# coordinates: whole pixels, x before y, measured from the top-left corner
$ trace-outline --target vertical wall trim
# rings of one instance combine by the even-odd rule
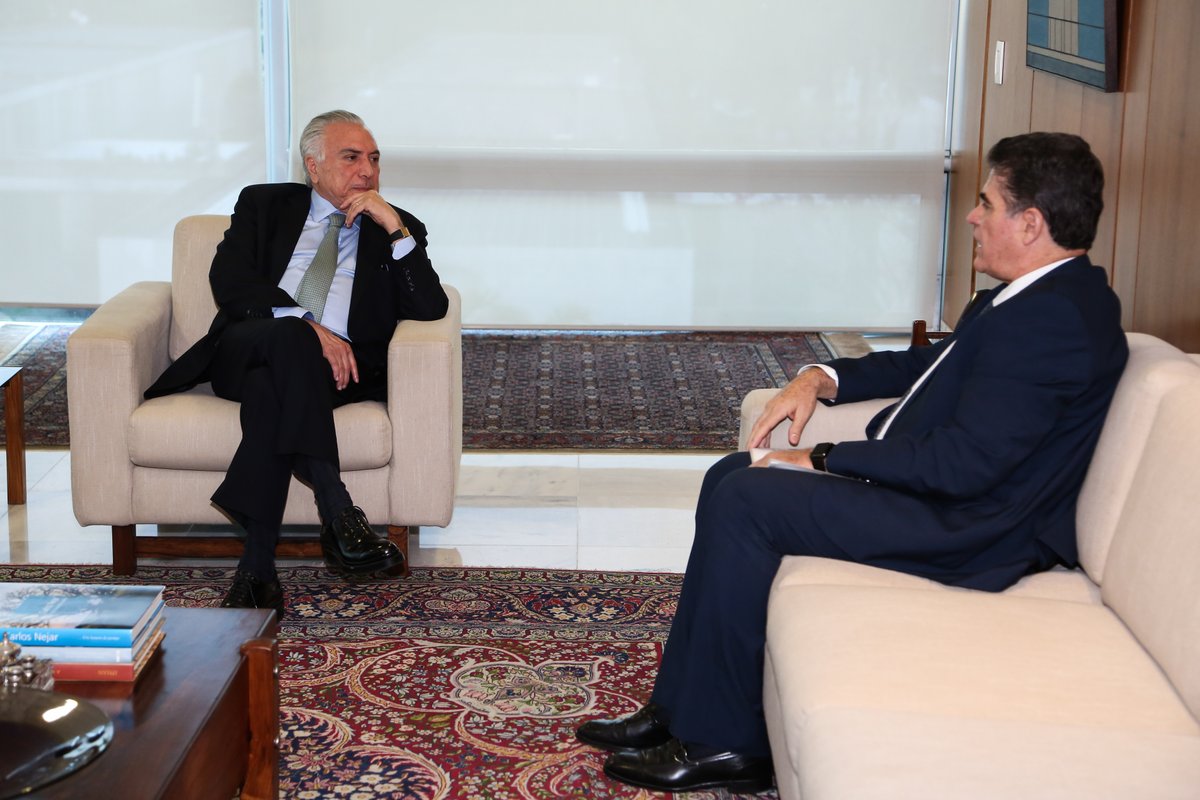
[[[288,17],[288,0],[260,0],[260,17],[266,141],[267,178],[271,183],[290,180],[291,144],[290,47]]]

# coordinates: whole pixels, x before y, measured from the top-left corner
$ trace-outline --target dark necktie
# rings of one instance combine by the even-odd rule
[[[929,378],[954,345],[954,341],[950,340],[941,355],[914,384],[897,403],[892,406],[890,412],[884,418],[878,430],[871,438],[882,439],[891,428],[892,424],[918,393],[929,384]],[[975,296],[964,311],[959,333],[964,323],[968,324],[982,316],[992,309],[994,300],[1008,284],[1006,283],[999,286],[989,293],[980,293]]]
[[[312,313],[316,321],[320,322],[337,265],[338,255],[338,237],[345,220],[345,214],[333,213],[327,218],[328,224],[325,234],[309,266],[301,280],[295,298],[298,304]]]

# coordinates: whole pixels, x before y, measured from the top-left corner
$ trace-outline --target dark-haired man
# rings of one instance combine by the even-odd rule
[[[1000,591],[1027,574],[1077,562],[1074,523],[1075,501],[1128,352],[1117,301],[1104,271],[1087,259],[1102,208],[1103,168],[1082,138],[1066,134],[1034,133],[1000,140],[989,153],[990,175],[968,220],[975,230],[974,269],[1003,282],[970,305],[953,334],[930,347],[841,359],[803,371],[770,402],[750,434],[751,447],[762,446],[778,423],[790,419],[789,439],[794,446],[818,401],[833,404],[885,397],[903,397],[872,420],[862,441],[818,444],[811,449],[768,452],[752,464],[748,453],[730,455],[709,469],[698,500],[696,532],[679,604],[650,703],[630,718],[585,723],[576,734],[584,742],[613,751],[604,768],[609,777],[665,792],[722,787],[744,791],[766,789],[772,782],[770,751],[761,705],[767,594],[783,555],[813,555],[865,563],[976,589]],[[777,462],[814,470],[760,469]]]
[[[426,227],[409,213],[387,203],[379,193],[380,151],[360,117],[343,110],[317,115],[304,129],[299,141],[307,182],[249,186],[242,191],[210,269],[210,284],[219,310],[207,335],[172,364],[145,394],[156,397],[210,381],[217,396],[241,402],[242,440],[212,501],[247,531],[246,543],[237,573],[222,606],[283,609],[283,594],[275,570],[274,557],[292,473],[313,487],[321,522],[321,543],[326,562],[339,573],[358,574],[387,571],[402,567],[403,557],[397,547],[374,532],[341,481],[333,409],[346,403],[387,399],[386,349],[399,319],[435,320],[445,316],[449,302],[426,252]]]

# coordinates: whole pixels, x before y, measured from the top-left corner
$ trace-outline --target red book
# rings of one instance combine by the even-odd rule
[[[135,663],[90,663],[52,662],[53,674],[56,682],[101,682],[105,681],[134,682],[157,652],[165,633],[160,629],[144,649]]]

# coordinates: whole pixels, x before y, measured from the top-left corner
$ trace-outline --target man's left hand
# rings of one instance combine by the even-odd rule
[[[369,190],[349,197],[340,210],[346,214],[345,226],[349,227],[360,214],[364,214],[375,222],[389,234],[394,232],[402,227],[401,219],[396,211],[377,191]]]

